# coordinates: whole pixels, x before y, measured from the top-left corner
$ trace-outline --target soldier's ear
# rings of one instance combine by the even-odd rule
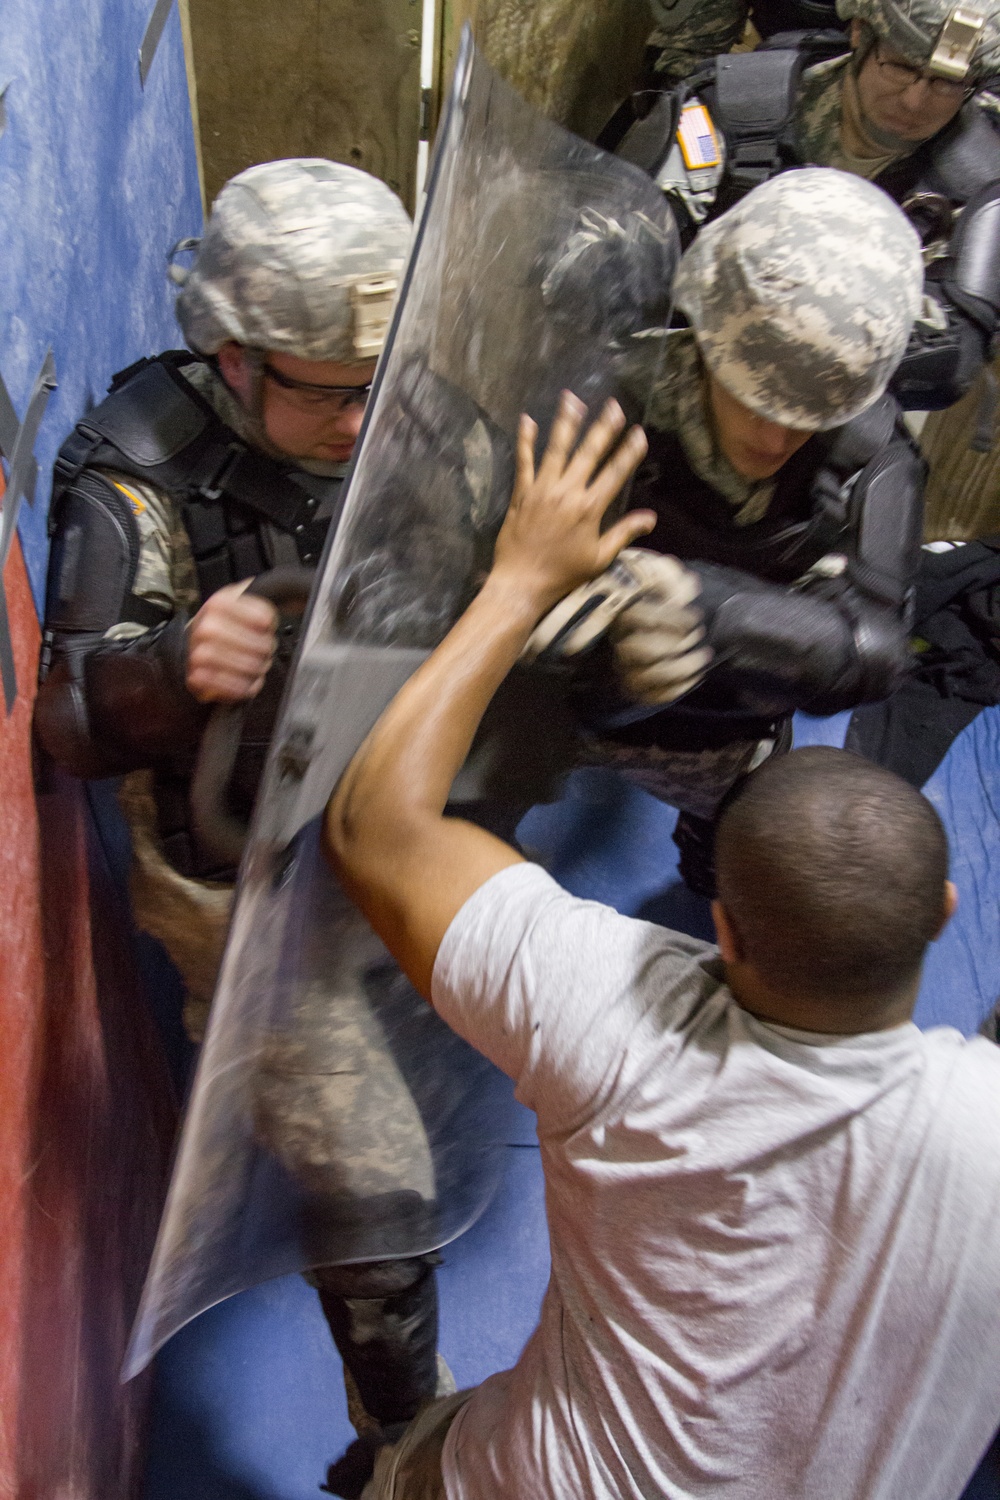
[[[863,36],[863,31],[862,24],[859,18],[855,17],[850,21],[849,39],[852,50],[857,50],[861,43]]]
[[[246,401],[251,375],[244,347],[232,340],[222,345],[217,354],[218,367],[223,379],[233,392],[242,399]]]

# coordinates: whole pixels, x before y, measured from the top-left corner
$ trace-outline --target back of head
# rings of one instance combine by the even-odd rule
[[[837,0],[837,13],[842,21],[857,19],[866,24],[869,39],[883,42],[891,51],[938,76],[974,86],[1000,74],[1000,0],[923,0]]]
[[[940,929],[948,861],[947,841],[940,820],[928,801],[898,776],[855,755],[826,747],[811,747],[766,763],[747,783],[724,813],[717,836],[718,895],[738,935],[744,957],[772,993],[830,1006],[830,1030],[837,1030],[835,1009],[864,1003],[876,1015],[880,998],[889,1003],[917,979],[925,947]]]
[[[229,180],[218,196],[177,304],[177,316],[191,349],[211,356],[228,341],[309,360],[359,364],[380,354],[412,227],[402,204],[385,184],[359,169],[320,159],[291,159],[255,165]]]
[[[755,414],[787,427],[814,430],[834,428],[856,417],[882,395],[905,350],[923,293],[923,264],[919,238],[901,210],[881,189],[858,177],[829,168],[806,168],[784,173],[759,186],[702,231],[684,255],[674,285],[675,301],[690,321],[705,363],[722,386]]]

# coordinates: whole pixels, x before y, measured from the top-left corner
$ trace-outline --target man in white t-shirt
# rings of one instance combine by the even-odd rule
[[[397,697],[347,770],[327,815],[327,847],[343,882],[411,977],[447,1021],[516,1080],[519,1097],[537,1111],[553,1265],[540,1323],[515,1368],[428,1408],[381,1458],[365,1500],[620,1500],[706,1496],[753,1500],[945,1500],[959,1496],[1000,1419],[1000,1051],[946,1029],[921,1034],[909,1020],[924,952],[953,909],[944,833],[931,805],[894,775],[839,750],[802,750],[755,773],[724,816],[718,840],[717,948],[574,898],[509,846],[441,811],[483,712],[542,614],[652,524],[640,511],[600,533],[604,511],[645,448],[636,431],[598,468],[622,428],[621,412],[609,407],[575,449],[583,408],[567,396],[536,474],[532,424],[522,421],[516,488],[489,579],[455,629]]]

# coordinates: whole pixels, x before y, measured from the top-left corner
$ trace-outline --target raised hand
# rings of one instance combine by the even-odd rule
[[[528,416],[522,416],[518,433],[516,481],[508,513],[497,540],[493,571],[495,577],[508,579],[530,595],[542,613],[572,589],[603,571],[624,547],[653,528],[656,518],[652,511],[634,511],[603,532],[600,525],[609,506],[644,456],[648,445],[642,429],[635,427],[611,453],[626,424],[619,404],[611,400],[576,445],[587,408],[570,392],[564,392],[545,452],[536,472],[533,456],[538,427]]]

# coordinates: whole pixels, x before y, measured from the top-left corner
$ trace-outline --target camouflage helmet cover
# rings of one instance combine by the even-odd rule
[[[902,356],[922,299],[923,267],[919,237],[890,197],[868,181],[830,168],[807,168],[784,173],[751,191],[741,202],[703,229],[683,257],[675,282],[675,301],[690,321],[705,364],[727,391],[757,415],[789,427],[819,431],[844,424],[881,396]]]
[[[979,81],[1000,74],[1000,0],[928,0],[837,0],[837,13],[842,21],[858,19],[867,23],[878,38],[919,67],[926,67],[957,80]],[[946,26],[958,22],[955,34],[964,53],[957,66],[949,65]],[[945,59],[939,69],[935,64],[941,58]]]
[[[229,180],[216,199],[194,262],[177,302],[177,316],[190,348],[211,355],[228,341],[311,360],[356,363],[377,356],[384,340],[389,314],[409,244],[412,224],[398,199],[385,184],[361,170],[321,159],[289,159],[255,165]]]

